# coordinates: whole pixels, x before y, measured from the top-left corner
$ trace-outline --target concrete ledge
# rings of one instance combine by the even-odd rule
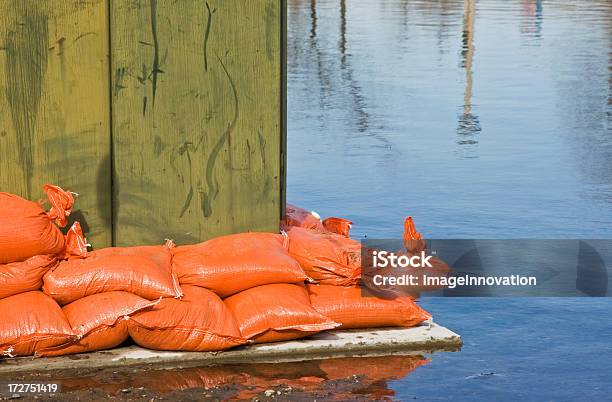
[[[181,367],[220,364],[266,363],[309,360],[333,357],[369,356],[397,354],[422,354],[437,351],[451,351],[458,350],[462,344],[461,338],[457,334],[442,326],[433,323],[411,328],[393,328],[357,330],[330,331],[318,334],[307,339],[285,342],[244,346],[223,352],[167,352],[144,349],[137,346],[131,346],[104,351],[62,357],[46,358],[20,358],[0,360],[0,374],[5,373],[83,368],[97,368],[136,365],[155,364],[161,366],[177,366]]]

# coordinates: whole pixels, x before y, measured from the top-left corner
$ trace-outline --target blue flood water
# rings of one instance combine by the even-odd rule
[[[432,313],[437,322],[451,328],[462,336],[465,345],[459,353],[436,353],[429,364],[421,367],[403,379],[390,384],[398,399],[452,400],[528,400],[551,401],[582,400],[612,400],[612,304],[609,299],[545,298],[541,299],[531,298],[497,299],[485,298],[455,299],[427,298],[420,304]]]
[[[612,3],[603,1],[539,3],[535,1],[466,1],[465,8],[473,2],[474,14],[468,19],[462,1],[391,1],[353,0],[345,3],[345,18],[341,17],[339,1],[295,1],[289,1],[288,85],[288,199],[326,215],[345,215],[356,222],[354,235],[384,238],[400,235],[404,215],[414,214],[418,227],[431,238],[585,237],[610,239],[612,223],[611,53],[612,39]]]
[[[518,1],[288,0],[288,201],[326,215],[344,216],[354,221],[354,237],[391,238],[401,236],[403,216],[414,215],[418,229],[431,238],[612,238],[612,1]],[[438,322],[460,333],[466,344],[460,352],[435,354],[431,362],[391,385],[398,399],[455,400],[531,400],[612,399],[612,301],[608,299],[454,299],[426,298],[422,302]]]

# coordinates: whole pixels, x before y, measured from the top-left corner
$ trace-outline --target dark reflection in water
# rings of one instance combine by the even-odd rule
[[[267,390],[273,390],[289,400],[302,399],[344,400],[353,399],[359,395],[374,399],[393,397],[395,393],[389,386],[390,382],[406,378],[412,372],[421,366],[427,364],[429,360],[421,356],[384,356],[386,357],[341,358],[288,363],[161,369],[132,370],[128,369],[95,371],[90,373],[64,374],[54,379],[61,384],[63,392],[71,392],[99,390],[111,396],[120,395],[129,393],[136,397],[140,394],[177,398],[188,396],[190,390],[210,391],[215,390],[222,393],[214,395],[225,399],[235,399],[248,400],[259,397]]]
[[[310,7],[311,25],[310,38],[313,39],[316,37],[317,20],[316,7],[316,0],[310,0]]]
[[[339,45],[340,51],[342,55],[342,59],[345,60],[346,56],[346,0],[340,0],[340,36]]]

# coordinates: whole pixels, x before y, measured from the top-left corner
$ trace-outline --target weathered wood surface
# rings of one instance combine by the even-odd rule
[[[42,185],[49,182],[80,193],[74,215],[84,224],[88,237],[97,246],[111,245],[110,148],[110,136],[108,38],[108,7],[104,0],[75,1],[55,0],[0,0],[0,190],[14,193],[35,200],[43,198]]]
[[[141,0],[112,0],[111,5],[111,36],[113,153],[114,161],[113,187],[114,237],[117,245],[154,244],[170,237],[180,244],[197,242],[218,235],[240,231],[278,231],[281,194],[282,105],[281,48],[282,2],[277,0],[185,0],[181,1]]]

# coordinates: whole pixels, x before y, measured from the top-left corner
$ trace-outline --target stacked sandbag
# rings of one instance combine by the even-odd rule
[[[195,286],[183,286],[184,296],[181,300],[169,298],[163,299],[151,310],[137,314],[130,318],[129,325],[129,334],[138,345],[151,349],[160,350],[202,351],[216,351],[225,350],[246,343],[245,339],[241,336],[240,330],[232,313],[215,293],[206,289]]]
[[[67,223],[66,217],[70,214],[74,199],[72,193],[63,190],[59,187],[51,185],[45,185],[43,189],[47,195],[50,206],[49,212],[45,212],[40,203],[29,201],[13,194],[0,192],[0,299],[21,293],[40,289],[42,285],[42,279],[46,272],[56,264],[59,258],[64,258],[67,253],[66,248],[67,241],[57,225],[64,227]],[[72,227],[69,236],[72,244],[78,241]],[[72,246],[67,254],[71,254]]]
[[[307,289],[301,284],[271,284],[256,287],[243,291],[224,300],[225,303],[233,313],[238,323],[242,336],[257,343],[275,342],[302,338],[340,325],[314,309],[311,304]]]
[[[289,252],[299,263],[309,277],[322,284],[345,286],[356,285],[361,277],[361,244],[357,241],[339,234],[326,231],[320,231],[298,227],[291,227],[286,232],[289,239]]]
[[[41,350],[70,342],[77,338],[62,310],[54,300],[40,291],[31,291],[11,296],[0,300],[0,352],[0,356],[14,357],[19,356],[29,356]]]
[[[51,347],[73,340],[76,336],[58,304],[40,290],[43,284],[43,276],[58,265],[60,260],[70,255],[80,256],[86,251],[77,246],[86,244],[77,222],[70,229],[67,236],[63,235],[59,227],[65,227],[74,202],[73,194],[56,186],[47,184],[43,187],[48,199],[49,211],[45,211],[41,203],[26,200],[16,195],[8,193],[0,193],[0,356],[29,356],[47,347]]]
[[[298,262],[288,253],[288,239],[286,235],[253,232],[219,237],[199,244],[177,247],[173,252],[173,269],[184,288],[197,286],[201,289],[207,289],[223,299],[229,315],[235,320],[239,335],[243,341],[268,342],[300,338],[331,328],[338,325],[313,309],[303,282],[310,279]],[[138,343],[138,334],[134,333],[131,337]],[[184,346],[171,342],[175,348]],[[143,315],[154,316],[154,311]],[[186,308],[179,305],[175,302],[176,308]]]
[[[258,286],[275,283],[303,283],[308,277],[295,259],[290,256],[287,247],[287,237],[279,234],[250,232],[218,237],[205,242],[193,245],[180,246],[173,250],[173,270],[176,274],[181,285],[193,285],[207,288],[222,297],[227,297],[247,289]]]
[[[183,295],[177,279],[172,270],[172,249],[174,245],[171,241],[167,241],[163,246],[113,247],[97,250],[90,253],[84,258],[71,258],[61,262],[44,276],[43,291],[55,299],[61,306],[94,294],[115,291],[125,291],[139,296],[148,300],[155,300],[161,297],[173,297],[178,298]]]
[[[345,219],[333,217],[323,220],[319,226],[314,224],[314,218],[320,218],[298,207],[288,205],[286,218],[281,223],[289,237],[289,252],[300,264],[305,271],[316,283],[307,286],[313,308],[333,321],[339,323],[342,329],[384,327],[412,327],[430,319],[431,315],[417,305],[414,298],[420,290],[431,290],[426,288],[414,289],[414,295],[387,292],[387,299],[362,286],[362,266],[368,262],[362,260],[361,243],[350,238],[348,234],[353,223]],[[421,234],[417,231],[412,217],[406,217],[404,224],[403,241],[408,254],[420,252],[426,249],[426,244]],[[440,260],[432,257],[433,268],[427,270],[428,274],[448,274],[450,268]]]
[[[159,301],[152,302],[134,294],[121,291],[110,291],[112,292],[99,293],[84,297],[64,306],[63,311],[76,337],[68,342],[38,350],[36,355],[49,356],[56,356],[110,349],[120,345],[129,338],[128,325],[129,317],[136,313],[153,308]]]
[[[87,251],[87,245],[78,222],[74,223],[65,237],[57,225],[64,227],[67,223],[67,217],[70,213],[74,200],[72,193],[63,190],[59,187],[51,185],[46,185],[42,188],[46,193],[51,206],[48,212],[44,211],[41,205],[9,193],[0,193],[0,299],[21,293],[41,289],[43,276],[63,258],[67,256],[84,256]]]
[[[358,287],[348,287],[325,285],[308,285],[311,303],[314,309],[341,325],[340,329],[388,327],[412,327],[430,319],[431,315],[416,304],[413,298],[407,296],[390,298],[388,299],[375,296],[366,289]]]
[[[63,256],[65,252],[66,241],[64,236],[56,224],[64,228],[67,223],[67,217],[70,213],[74,200],[72,193],[63,190],[59,187],[47,184],[43,188],[51,206],[48,212],[45,212],[40,204],[35,202],[26,200],[14,194],[0,192],[0,264],[24,261],[36,255],[50,255]]]
[[[46,214],[39,205],[8,194],[0,193],[0,197],[9,207],[0,209],[0,228],[7,227],[0,237],[0,356],[24,356],[31,355],[56,356],[110,349],[119,346],[129,338],[142,347],[158,350],[203,351],[222,351],[248,343],[276,342],[302,338],[333,328],[357,328],[417,325],[431,317],[408,297],[387,300],[363,293],[357,285],[361,275],[361,244],[349,237],[351,221],[333,217],[322,221],[318,215],[296,207],[290,207],[282,225],[286,233],[244,233],[219,237],[199,244],[176,247],[171,240],[160,246],[114,247],[89,252],[79,224],[75,223],[64,237],[54,222],[64,226],[73,201],[72,194],[53,186],[45,186],[52,209]],[[406,221],[404,241],[409,252],[422,246],[421,238],[411,219]]]
[[[111,247],[90,252],[85,256],[69,258],[61,261],[43,277],[43,291],[63,307],[63,311],[77,339],[40,350],[37,354],[47,356],[55,356],[103,350],[113,348],[125,342],[129,336],[128,321],[131,316],[152,309],[166,298],[173,300],[180,298],[183,294],[177,279],[172,270],[172,250],[174,243],[168,240],[163,246]]]
[[[57,264],[57,258],[52,255],[38,255],[29,258],[22,262],[14,262],[6,264],[0,264],[0,299],[26,292],[40,289],[43,283],[42,278],[49,270]]]

